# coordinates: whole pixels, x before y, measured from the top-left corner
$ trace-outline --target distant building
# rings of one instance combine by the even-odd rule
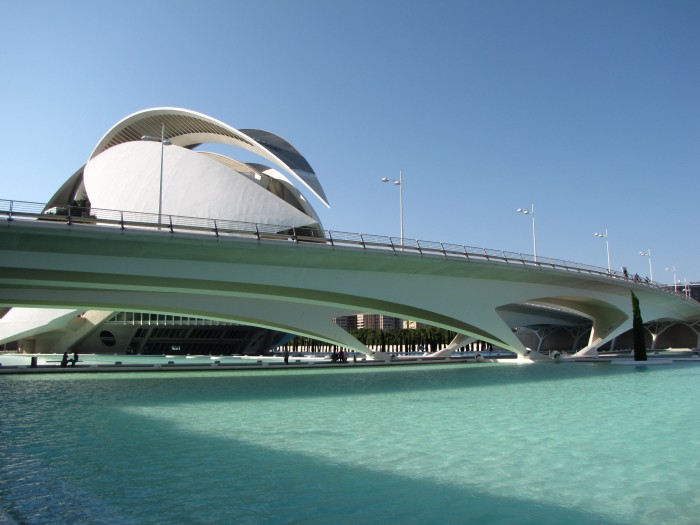
[[[404,322],[400,319],[395,317],[387,316],[380,314],[357,314],[357,328],[360,329],[387,330],[393,330],[402,328]]]
[[[700,302],[700,283],[689,283],[687,286],[689,293],[690,296],[695,300]]]
[[[411,320],[404,320],[403,323],[403,328],[406,329],[418,329],[427,328],[430,326],[429,325],[415,321]]]
[[[357,315],[350,315],[346,316],[334,317],[332,321],[337,325],[345,330],[352,330],[357,329]]]
[[[428,327],[429,325],[415,321],[397,318],[380,314],[358,314],[333,318],[333,322],[345,330],[364,329],[386,330],[405,329],[419,329]]]

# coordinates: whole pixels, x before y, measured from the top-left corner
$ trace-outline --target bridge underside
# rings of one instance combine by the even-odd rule
[[[592,327],[587,345],[578,355],[589,355],[602,345],[631,328],[630,289],[638,296],[645,321],[676,322],[700,318],[700,308],[694,303],[655,288],[626,281],[543,268],[354,249],[335,248],[326,244],[252,240],[233,237],[205,238],[160,232],[141,232],[83,225],[71,227],[8,222],[0,231],[0,305],[98,311],[158,312],[228,321],[302,335],[379,357],[334,323],[331,318],[357,313],[379,313],[437,326],[459,333],[463,342],[473,338],[535,358],[512,330],[516,326],[557,321],[568,315],[590,321]]]

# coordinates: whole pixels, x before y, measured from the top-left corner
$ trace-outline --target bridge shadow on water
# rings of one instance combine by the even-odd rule
[[[1,461],[23,462],[39,472],[34,475],[21,475],[19,480],[0,479],[4,488],[2,504],[19,523],[50,523],[56,525],[79,523],[135,524],[187,523],[192,524],[381,524],[390,523],[413,524],[441,523],[478,524],[549,524],[612,525],[619,523],[594,512],[561,504],[556,505],[491,494],[486,487],[465,487],[344,465],[342,461],[345,456],[363,452],[348,450],[338,451],[338,461],[295,452],[293,443],[288,444],[287,450],[273,450],[231,437],[191,434],[166,421],[145,417],[128,423],[106,420],[102,426],[87,428],[76,424],[71,431],[72,440],[61,436],[32,436],[31,463],[26,456]],[[42,463],[52,464],[46,470],[52,477],[42,474]]]
[[[460,487],[424,479],[415,479],[369,469],[352,467],[294,452],[294,444],[290,442],[288,451],[271,450],[233,439],[197,438],[196,445],[187,450],[186,469],[179,474],[186,478],[163,486],[155,478],[135,476],[133,469],[116,475],[119,479],[127,475],[132,479],[126,499],[135,498],[143,491],[153,498],[168,502],[168,509],[160,518],[192,517],[186,522],[197,523],[197,516],[206,516],[202,523],[297,524],[383,524],[390,523],[413,524],[441,523],[508,524],[550,524],[611,525],[618,523],[593,512],[561,505],[544,504],[512,498],[506,494],[494,495],[477,487]],[[186,435],[171,435],[172,429],[162,429],[156,421],[144,422],[154,434],[169,435],[172,440],[193,438]],[[197,501],[197,493],[222,493],[227,495],[212,509],[210,501]],[[150,461],[172,462],[166,441],[161,449],[162,458],[151,457]],[[363,453],[359,451],[339,451],[341,455]]]

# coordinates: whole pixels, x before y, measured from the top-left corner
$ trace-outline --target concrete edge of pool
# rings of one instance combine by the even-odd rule
[[[442,364],[457,364],[476,363],[475,359],[445,358],[413,358],[411,359],[399,359],[388,361],[363,361],[343,363],[321,362],[317,361],[313,362],[291,359],[288,364],[259,360],[248,363],[229,363],[223,362],[201,363],[146,363],[142,364],[130,363],[123,363],[116,359],[114,364],[80,364],[63,367],[51,364],[35,365],[20,365],[0,366],[0,374],[73,373],[124,372],[162,372],[185,371],[224,371],[241,370],[246,371],[332,368],[330,369],[346,368],[389,366],[400,366]],[[481,362],[495,362],[506,361],[515,362],[515,358],[488,358]]]
[[[0,366],[0,375],[15,374],[93,373],[110,372],[172,372],[195,371],[250,371],[273,370],[324,369],[348,369],[364,367],[412,366],[446,364],[466,364],[477,365],[485,363],[531,364],[514,358],[486,358],[480,359],[454,358],[420,358],[398,359],[387,361],[363,361],[343,363],[319,362],[312,362],[297,360],[290,360],[289,364],[265,361],[252,361],[248,363],[227,363],[223,362],[203,363],[152,363],[144,364],[126,363],[116,360],[114,364],[80,364],[64,367],[52,364]],[[594,363],[637,366],[679,364],[700,364],[700,356],[693,356],[651,357],[646,361],[635,361],[628,357],[570,358],[559,361],[551,360],[543,363],[547,364]]]

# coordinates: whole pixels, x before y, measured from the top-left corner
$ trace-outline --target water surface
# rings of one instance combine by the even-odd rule
[[[465,523],[696,524],[700,515],[700,497],[696,485],[700,462],[700,442],[696,400],[700,392],[700,365],[674,365],[634,367],[579,363],[530,365],[469,364],[385,368],[98,374],[63,374],[0,377],[0,505],[21,524],[103,523],[108,524],[203,523],[281,524],[372,523]]]

